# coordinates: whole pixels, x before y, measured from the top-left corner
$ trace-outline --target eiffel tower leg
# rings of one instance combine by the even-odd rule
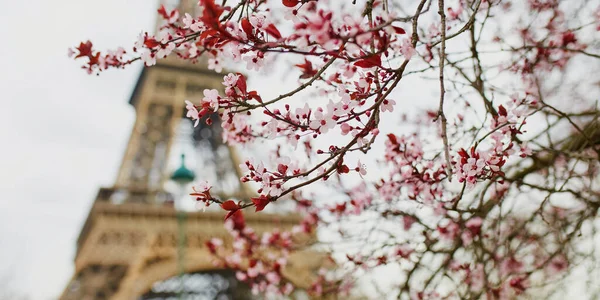
[[[62,300],[93,300],[112,299],[112,297],[120,287],[121,281],[124,277],[128,268],[126,265],[120,265],[116,264],[112,265],[92,264],[82,269],[74,276],[69,285],[60,298]]]
[[[125,157],[117,179],[116,186],[127,186],[131,188],[140,190],[145,189],[159,189],[163,179],[164,169],[166,166],[166,154],[173,132],[174,114],[176,113],[179,118],[179,112],[174,112],[174,106],[167,104],[151,103],[147,106],[145,114],[137,119]]]

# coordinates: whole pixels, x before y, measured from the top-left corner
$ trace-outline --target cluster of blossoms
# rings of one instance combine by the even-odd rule
[[[316,226],[319,219],[316,212],[309,201],[305,200],[299,201],[299,208],[307,212],[301,223],[286,231],[277,229],[272,231],[258,233],[247,225],[242,210],[245,204],[231,200],[220,203],[221,208],[228,212],[225,218],[225,227],[232,237],[231,247],[223,247],[224,243],[222,239],[214,238],[206,242],[205,246],[216,259],[214,262],[217,267],[237,270],[236,278],[250,286],[253,294],[268,294],[272,296],[283,296],[288,295],[294,290],[294,286],[285,276],[287,262],[295,249],[302,244],[302,240],[314,235]],[[325,279],[325,274],[322,269],[318,280],[311,285],[310,292],[316,295],[321,295],[324,286],[332,285],[329,281]],[[215,200],[209,193],[210,186],[193,187],[197,191],[204,189],[205,193],[193,193],[199,201],[204,202],[207,198]],[[252,199],[257,211],[262,210],[269,202],[268,196],[260,196]]]
[[[209,207],[212,202],[214,198],[213,197],[210,193],[210,189],[213,187],[206,181],[196,186],[192,187],[193,191],[194,192],[189,195],[196,197],[197,204],[196,207],[205,211],[207,207]]]
[[[280,196],[284,190],[283,183],[288,180],[292,176],[298,176],[302,172],[291,161],[290,157],[280,157],[276,163],[277,167],[275,172],[268,171],[264,166],[262,162],[258,163],[253,163],[250,161],[240,164],[240,170],[244,173],[249,173],[240,179],[243,182],[251,181],[258,182],[262,185],[257,192],[259,193],[263,193],[269,196],[274,197]]]
[[[457,175],[459,182],[466,182],[469,187],[473,187],[478,180],[482,180],[489,179],[495,176],[504,176],[504,173],[501,169],[509,158],[517,153],[515,143],[519,145],[520,150],[519,157],[525,157],[531,154],[531,149],[527,148],[526,144],[519,142],[518,135],[522,134],[521,129],[526,123],[526,114],[529,108],[536,103],[523,100],[519,101],[514,99],[507,103],[507,109],[502,105],[499,106],[497,113],[492,119],[488,136],[491,140],[489,149],[486,151],[480,151],[476,149],[481,143],[471,147],[469,151],[462,149],[458,152],[460,159],[456,164],[455,173]]]
[[[420,140],[415,136],[397,136],[393,134],[388,134],[386,144],[385,160],[393,167],[390,173],[390,179],[379,184],[378,188],[380,196],[387,201],[393,201],[398,195],[398,189],[404,186],[407,196],[411,199],[424,203],[431,204],[434,199],[439,199],[442,195],[442,187],[439,183],[447,177],[444,164],[426,158]]]
[[[251,71],[263,70],[276,58],[285,57],[293,74],[298,74],[298,87],[268,100],[265,92],[251,87],[243,73],[225,73],[221,89],[205,89],[200,101],[186,101],[187,115],[198,126],[203,119],[210,125],[215,114],[220,117],[224,142],[242,147],[264,140],[282,141],[268,163],[245,157],[240,165],[242,183],[255,183],[257,196],[239,201],[219,199],[212,195],[209,182],[194,187],[193,194],[201,209],[215,203],[225,211],[226,226],[234,239],[230,248],[217,238],[205,244],[222,266],[236,270],[238,279],[249,283],[255,293],[289,295],[293,287],[283,274],[288,260],[296,248],[295,235],[314,235],[319,224],[341,237],[331,245],[333,253],[343,253],[336,262],[343,271],[336,281],[327,270],[316,273],[311,293],[348,292],[357,276],[387,265],[402,265],[403,280],[392,287],[396,295],[413,299],[468,298],[510,299],[531,291],[540,277],[553,279],[569,269],[572,254],[567,245],[598,209],[597,190],[593,181],[599,170],[597,159],[599,141],[595,107],[565,113],[552,105],[559,89],[570,92],[568,83],[553,78],[572,78],[569,68],[577,58],[598,59],[596,45],[586,42],[584,32],[596,34],[600,27],[600,9],[582,4],[592,12],[583,22],[572,16],[573,11],[557,0],[529,0],[523,3],[480,0],[365,1],[364,5],[306,0],[216,2],[212,0],[200,0],[201,15],[160,8],[158,12],[164,23],[155,36],[142,31],[131,52],[121,48],[101,54],[87,41],[68,51],[70,56],[85,61],[83,68],[91,74],[141,61],[148,67],[169,56],[204,64],[218,73],[230,65],[240,65]],[[296,227],[259,234],[245,224],[243,209],[252,207],[258,213],[274,201],[295,201],[297,212],[305,215]],[[414,86],[403,79],[414,74],[439,78],[438,108],[398,119],[408,108],[399,109],[401,103],[424,105],[430,85]],[[335,201],[300,196],[305,188],[314,184],[343,196]],[[560,126],[574,127],[574,139],[557,139]],[[398,120],[413,130],[392,129],[383,126],[385,121]],[[577,205],[557,204],[555,195],[569,196]],[[359,155],[381,151],[376,163]],[[529,193],[534,200],[518,203],[518,195]],[[518,16],[517,22],[503,22],[498,16]],[[313,89],[314,94],[301,100],[302,91]],[[418,97],[398,93],[419,90]],[[348,187],[346,178],[361,181]],[[507,97],[511,90],[525,97]],[[548,180],[535,180],[541,171]],[[594,97],[586,90],[580,98]],[[442,287],[456,285],[454,292]]]
[[[92,74],[97,69],[106,69],[110,67],[120,67],[131,62],[123,60],[126,53],[125,49],[121,47],[114,51],[109,51],[105,54],[101,54],[101,53],[93,50],[93,45],[91,41],[84,42],[81,42],[78,47],[68,49],[68,56],[76,59],[81,58],[88,58],[88,64],[81,67],[87,70],[88,74]]]
[[[289,251],[294,244],[291,233],[287,232],[264,232],[261,237],[252,229],[246,225],[243,215],[239,209],[235,209],[235,205],[225,201],[221,207],[230,210],[231,214],[225,222],[225,226],[233,238],[231,251],[222,247],[223,241],[215,238],[206,242],[207,249],[220,260],[214,262],[221,267],[237,270],[235,278],[250,285],[253,294],[266,293],[273,295],[289,295],[293,290],[292,284],[284,279],[282,272],[286,265]]]

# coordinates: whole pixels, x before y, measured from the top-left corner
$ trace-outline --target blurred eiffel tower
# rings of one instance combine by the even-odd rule
[[[223,227],[223,211],[185,212],[174,206],[174,196],[164,189],[169,184],[169,159],[171,152],[188,153],[199,167],[200,177],[217,184],[213,189],[224,197],[247,200],[253,193],[239,184],[240,173],[237,167],[239,163],[233,149],[222,143],[218,119],[209,127],[203,122],[196,128],[184,117],[185,99],[201,99],[203,89],[222,89],[222,76],[207,69],[205,60],[192,64],[169,56],[153,67],[143,69],[130,99],[130,104],[135,108],[137,117],[114,186],[100,189],[78,238],[74,274],[60,298],[65,300],[110,299],[172,299],[177,296],[181,299],[246,299],[250,297],[247,288],[236,280],[231,271],[215,269],[210,254],[203,244],[214,236],[231,243],[231,237]],[[293,255],[283,274],[298,287],[307,288],[323,257],[306,251]],[[276,227],[288,229],[299,221],[298,215],[282,214],[255,214],[247,212],[246,221],[259,233],[268,231]],[[196,0],[161,0],[167,9],[178,8],[182,16],[186,12],[196,16],[200,13]],[[194,179],[194,172],[188,170],[183,163],[173,176],[187,183]],[[193,198],[186,198],[193,204]]]

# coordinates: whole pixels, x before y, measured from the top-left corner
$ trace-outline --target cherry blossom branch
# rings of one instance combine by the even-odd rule
[[[482,1],[483,0],[476,0],[475,5],[474,9],[473,7],[473,12],[467,22],[457,31],[452,34],[448,35],[445,39],[441,39],[430,44],[431,48],[432,47],[436,46],[441,43],[454,38],[458,36],[464,32],[471,29],[476,19],[476,16]]]
[[[299,86],[295,89],[287,93],[281,95],[273,99],[259,104],[253,105],[250,104],[244,105],[248,107],[238,111],[238,112],[242,112],[246,111],[260,107],[264,107],[290,97],[312,85],[316,80],[320,78],[323,73],[333,64],[337,57],[332,57],[324,66],[320,68],[320,69],[311,79]]]
[[[135,44],[134,59],[124,49],[100,54],[88,42],[70,50],[91,73],[141,60],[149,66],[170,55],[191,62],[206,58],[209,69],[220,71],[223,66],[244,63],[249,70],[262,70],[272,56],[287,57],[288,70],[301,71],[298,84],[279,96],[263,101],[261,91],[251,86],[240,72],[224,75],[223,88],[205,89],[199,103],[187,102],[188,118],[221,128],[223,142],[241,147],[271,138],[277,145],[265,163],[248,157],[240,166],[241,181],[258,183],[255,197],[235,201],[227,191],[212,192],[208,183],[195,186],[192,195],[202,206],[217,205],[225,212],[225,224],[233,239],[232,247],[212,239],[206,246],[223,267],[235,269],[239,280],[247,282],[256,292],[288,295],[291,289],[281,272],[289,254],[312,245],[317,228],[326,231],[318,248],[335,254],[335,270],[321,270],[308,290],[311,296],[348,292],[352,284],[363,285],[357,274],[374,274],[384,265],[400,265],[397,283],[380,293],[410,299],[465,298],[516,298],[565,276],[584,255],[577,251],[578,233],[591,240],[598,237],[582,229],[595,226],[600,199],[597,183],[600,134],[596,99],[588,88],[598,76],[573,76],[573,61],[597,59],[597,47],[586,35],[600,27],[600,15],[586,2],[574,8],[551,1],[526,1],[518,8],[499,1],[438,1],[438,10],[428,12],[433,1],[365,1],[358,7],[320,1],[284,0],[274,6],[263,1],[225,1],[201,0],[202,15],[180,18],[177,11],[158,10],[166,23],[154,37],[144,32]],[[296,226],[259,234],[245,224],[243,210],[252,207],[259,212],[272,202],[285,199],[300,216]],[[408,104],[400,80],[412,75],[411,79],[438,82],[440,94],[431,107],[394,111],[398,97]],[[291,99],[303,90],[318,95],[308,102]],[[426,105],[427,89],[409,87]],[[276,26],[293,27],[293,33],[282,35]],[[398,122],[402,128],[380,127],[388,121]],[[331,142],[328,136],[342,133],[341,142]],[[361,158],[350,168],[351,152]],[[313,239],[305,244],[294,244],[303,236]],[[367,175],[367,164],[375,166],[376,173]],[[522,20],[509,25],[504,16]],[[405,7],[416,8],[413,14],[404,12]],[[564,109],[565,94],[572,103]],[[210,124],[217,113],[222,121]],[[521,48],[509,45],[520,39]],[[447,42],[463,38],[467,43]],[[440,61],[433,63],[435,50]],[[449,70],[459,75],[452,79]]]
[[[439,118],[441,118],[441,132],[444,148],[444,153],[446,161],[448,173],[448,178],[451,182],[452,174],[452,165],[450,157],[450,152],[447,133],[447,121],[446,117],[444,113],[444,98],[445,94],[444,81],[444,64],[446,57],[446,18],[445,11],[444,0],[438,0],[439,4],[439,9],[438,13],[441,19],[441,48],[439,52],[440,59],[439,64],[439,74],[440,96],[438,112],[434,122]]]

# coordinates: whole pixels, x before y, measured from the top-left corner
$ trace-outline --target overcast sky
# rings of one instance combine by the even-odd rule
[[[83,40],[91,39],[101,49],[131,44],[141,29],[152,29],[156,1],[147,0],[107,1],[75,0],[30,0],[26,1],[0,1],[0,35],[2,39],[0,52],[0,197],[0,278],[10,278],[9,288],[33,299],[56,299],[72,275],[76,238],[99,186],[112,186],[134,119],[134,110],[126,103],[140,70],[140,65],[121,71],[106,72],[99,77],[89,76],[78,68],[80,64],[67,58],[67,48]],[[0,283],[0,295],[8,288]]]

